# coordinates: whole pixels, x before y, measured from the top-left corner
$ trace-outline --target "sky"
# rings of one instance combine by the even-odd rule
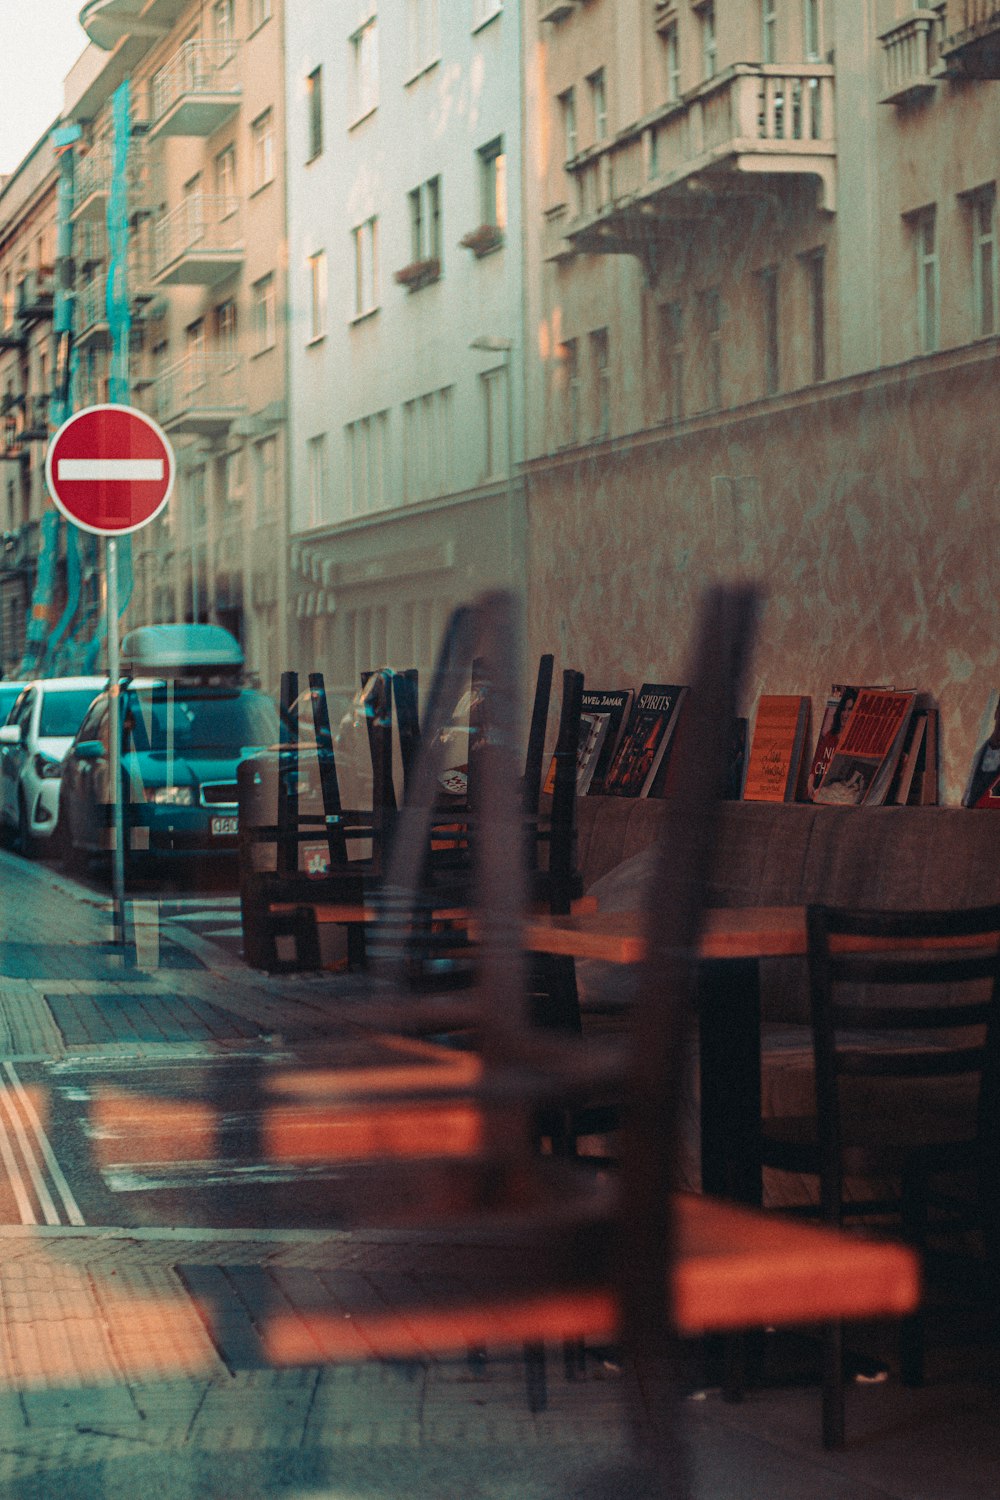
[[[62,111],[64,77],[88,42],[77,19],[84,0],[0,0],[0,174],[10,174]]]

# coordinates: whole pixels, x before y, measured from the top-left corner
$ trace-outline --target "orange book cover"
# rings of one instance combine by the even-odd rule
[[[759,698],[751,741],[743,792],[743,800],[775,801],[794,801],[801,773],[811,700],[805,695],[786,695],[764,694]]]

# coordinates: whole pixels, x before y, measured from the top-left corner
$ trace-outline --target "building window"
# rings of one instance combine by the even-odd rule
[[[761,0],[761,35],[762,63],[771,65],[777,61],[777,5],[776,0]]]
[[[684,412],[684,357],[682,308],[680,302],[672,301],[661,306],[659,310],[659,337],[661,380],[663,395],[661,410],[664,419],[676,421],[682,419]]]
[[[703,291],[700,297],[704,368],[704,397],[706,409],[715,411],[721,407],[722,399],[721,295],[718,287]]]
[[[820,0],[804,0],[804,15],[803,19],[805,54],[807,61],[820,61],[822,44],[821,31]]]
[[[766,395],[773,395],[778,391],[780,378],[779,359],[779,325],[778,272],[776,267],[768,267],[761,271],[759,276],[761,297],[764,389]]]
[[[213,21],[213,33],[216,39],[231,44],[234,39],[234,0],[215,0],[212,11]]]
[[[323,153],[323,90],[322,86],[323,74],[322,66],[317,66],[306,78],[308,133],[308,158],[309,162]]]
[[[919,345],[922,352],[931,352],[937,349],[939,341],[939,268],[936,229],[936,208],[930,207],[917,215],[914,222],[917,263],[917,301]]]
[[[675,104],[681,97],[679,32],[676,19],[668,25],[662,33],[663,52],[666,77],[666,100]]]
[[[261,353],[273,347],[276,340],[276,321],[275,284],[273,274],[269,274],[254,283],[252,289],[252,297],[254,328],[254,353]]]
[[[587,82],[590,92],[593,128],[593,138],[596,144],[607,139],[608,125],[605,73],[602,67],[587,77]]]
[[[327,518],[327,439],[325,433],[307,439],[308,511],[307,525],[313,526],[321,525]]]
[[[354,318],[360,318],[374,311],[377,306],[378,266],[378,246],[377,219],[374,215],[356,227],[352,231],[354,274]]]
[[[974,330],[976,336],[988,336],[998,332],[996,204],[996,190],[992,185],[972,195],[968,201],[971,214]]]
[[[377,18],[373,15],[350,37],[351,59],[351,119],[356,123],[374,110],[378,102],[378,43]]]
[[[508,469],[507,371],[503,366],[483,373],[480,377],[482,399],[484,444],[483,449],[483,480],[488,481],[506,476]]]
[[[407,0],[407,43],[408,77],[413,78],[437,62],[440,56],[439,0]]]
[[[238,361],[238,342],[237,305],[234,299],[228,299],[218,305],[215,311],[215,328],[217,348],[222,356],[222,362],[225,369],[233,369]]]
[[[702,51],[703,78],[707,80],[715,76],[717,68],[717,51],[716,28],[714,0],[707,0],[700,8],[700,19]]]
[[[269,108],[252,122],[251,133],[253,173],[252,190],[257,191],[272,181],[274,177],[275,164],[273,112]]]
[[[478,150],[479,164],[481,205],[481,223],[503,229],[507,226],[507,214],[506,158],[503,138],[501,135]]]
[[[452,454],[452,387],[446,387],[406,402],[403,406],[403,498],[409,502],[422,500],[446,493],[451,488],[453,467]]]
[[[310,286],[310,339],[315,340],[325,336],[327,329],[327,259],[325,251],[321,250],[311,255],[308,259]]]
[[[388,503],[388,431],[389,415],[386,410],[357,420],[345,426],[345,471],[348,514],[352,516],[365,514],[385,508]]]
[[[215,192],[220,201],[219,208],[220,218],[226,218],[238,209],[236,170],[236,145],[230,144],[217,154],[215,161]]]
[[[563,341],[559,350],[561,369],[562,401],[562,446],[574,446],[579,440],[580,416],[580,380],[577,339]]]
[[[562,124],[564,151],[564,161],[572,161],[577,154],[578,145],[575,90],[571,86],[563,93],[558,96]]]
[[[593,404],[591,426],[592,435],[598,439],[608,437],[610,430],[610,366],[608,329],[593,330],[589,338]]]
[[[253,454],[255,503],[256,519],[261,522],[276,518],[278,513],[277,470],[277,438],[270,436],[254,444]]]
[[[441,261],[441,192],[440,177],[436,176],[411,191],[408,196],[411,228],[411,261],[416,262],[431,260]]]
[[[825,287],[825,254],[821,249],[805,257],[804,262],[808,284],[811,354],[811,378],[814,383],[826,379]]]
[[[241,447],[226,454],[224,461],[224,491],[227,503],[231,505],[239,504],[242,499],[244,490],[244,451]]]
[[[502,0],[472,0],[472,30],[477,29],[502,11]]]
[[[250,0],[250,31],[253,32],[270,19],[272,12],[271,0]]]

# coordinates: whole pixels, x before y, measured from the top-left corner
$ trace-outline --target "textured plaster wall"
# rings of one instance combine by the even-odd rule
[[[816,390],[812,395],[761,403],[731,418],[689,422],[671,437],[639,438],[574,451],[562,460],[538,465],[528,490],[528,659],[551,648],[559,666],[579,667],[593,686],[637,686],[645,679],[681,681],[686,668],[691,622],[701,590],[710,579],[741,574],[759,579],[767,595],[743,711],[751,712],[759,692],[804,692],[812,696],[814,733],[831,681],[884,682],[931,692],[941,708],[941,801],[958,802],[990,692],[1000,681],[998,446],[993,418],[1000,345],[995,339],[957,354],[936,356]]]

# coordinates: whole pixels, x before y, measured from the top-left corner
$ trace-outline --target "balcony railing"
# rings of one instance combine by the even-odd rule
[[[941,50],[948,72],[953,76],[995,80],[1000,78],[1000,0],[948,0],[945,19],[946,34]]]
[[[108,198],[110,194],[114,170],[114,149],[112,141],[106,136],[101,136],[89,150],[78,155],[74,167],[74,183],[72,220],[82,227],[84,223],[102,223],[106,220]],[[143,206],[146,197],[147,157],[143,141],[140,137],[130,142],[127,160],[127,176],[126,187],[130,212]]]
[[[17,315],[24,323],[52,317],[54,301],[54,276],[52,267],[46,266],[26,273],[17,286],[16,309]]]
[[[943,17],[939,10],[921,9],[915,10],[880,36],[883,49],[883,76],[884,84],[881,102],[901,105],[913,102],[930,93],[937,85],[932,72],[939,60],[939,51],[943,28]]]
[[[75,342],[82,347],[95,342],[109,341],[110,331],[107,311],[106,276],[102,274],[84,283],[76,292],[75,319]]]
[[[565,231],[568,238],[590,240],[590,248],[599,248],[593,233],[655,206],[657,214],[690,216],[699,206],[691,189],[700,185],[721,195],[733,190],[746,192],[755,174],[768,178],[767,190],[772,191],[775,178],[811,177],[819,180],[819,206],[832,211],[835,199],[834,72],[829,64],[805,64],[795,68],[739,63],[678,103],[673,103],[605,143],[580,154],[566,166],[576,185],[575,215]]]
[[[150,135],[207,136],[213,134],[239,107],[241,87],[238,75],[239,46],[233,41],[192,39],[184,43],[165,66],[152,77]]]
[[[155,285],[184,284],[211,285],[238,269],[244,259],[239,198],[197,193],[190,196],[155,224],[152,239],[152,280]]]
[[[160,373],[154,381],[151,393],[151,412],[166,430],[211,436],[224,432],[245,409],[245,370],[236,355],[230,351],[205,349],[192,352]]]

